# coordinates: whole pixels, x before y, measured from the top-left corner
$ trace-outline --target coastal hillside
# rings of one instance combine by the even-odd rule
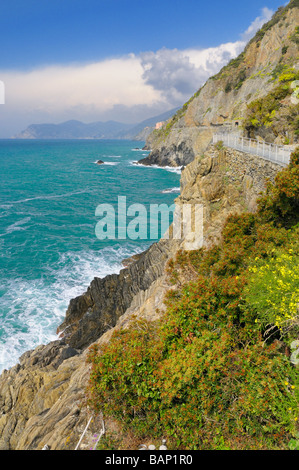
[[[298,31],[299,17],[299,5],[297,0],[291,0],[287,6],[278,10],[270,21],[264,25],[247,45],[244,51],[227,65],[216,75],[210,78],[161,129],[155,131],[148,137],[147,148],[152,150],[151,154],[139,162],[146,165],[155,164],[162,166],[185,166],[206,149],[215,132],[230,132],[241,131],[244,136],[258,138],[281,145],[298,143],[299,139],[298,102],[291,99],[298,85],[291,85],[299,79],[299,35]]]
[[[277,12],[271,21],[260,30],[241,55],[205,84],[199,92],[160,129],[153,132],[146,143],[153,151],[142,163],[185,167],[181,176],[181,192],[175,205],[201,204],[203,208],[203,244],[201,248],[188,250],[189,232],[181,240],[163,239],[127,262],[119,274],[93,279],[85,292],[70,301],[63,323],[57,327],[58,340],[25,353],[14,367],[0,375],[0,450],[49,450],[100,449],[138,449],[142,444],[159,446],[164,438],[169,449],[194,450],[277,450],[299,449],[298,411],[299,403],[298,349],[299,341],[298,300],[299,147],[298,142],[298,105],[292,102],[292,83],[298,80],[298,44],[299,4],[294,0]],[[270,141],[292,146],[289,164],[282,165],[243,151],[226,147],[223,142],[211,143],[214,130],[227,129],[235,132],[236,127],[246,134]]]

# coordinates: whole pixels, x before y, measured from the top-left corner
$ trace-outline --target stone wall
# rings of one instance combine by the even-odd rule
[[[205,153],[199,156],[182,171],[181,182],[181,194],[177,201],[178,204],[193,203],[204,204],[204,242],[206,246],[218,242],[223,224],[227,217],[231,214],[247,211],[254,212],[257,206],[256,202],[260,193],[265,190],[267,181],[274,181],[277,172],[281,171],[281,166],[256,156],[225,147],[220,149],[215,145],[210,145]]]

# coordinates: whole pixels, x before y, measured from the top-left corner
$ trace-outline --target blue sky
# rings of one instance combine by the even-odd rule
[[[45,122],[60,122],[73,118],[87,122],[112,119],[129,122],[136,122],[182,104],[194,93],[211,74],[215,73],[232,57],[239,53],[258,27],[272,15],[283,2],[274,0],[229,1],[173,0],[57,0],[1,0],[0,11],[0,40],[1,46],[0,69],[0,79],[5,85],[5,104],[0,106],[0,137],[8,137],[32,123]]]

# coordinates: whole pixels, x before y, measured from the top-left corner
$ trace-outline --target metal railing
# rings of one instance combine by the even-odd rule
[[[244,152],[262,157],[262,158],[284,166],[288,165],[290,161],[291,150],[283,146],[278,146],[278,145],[265,142],[261,142],[255,139],[246,138],[239,135],[235,133],[234,134],[224,133],[216,133],[213,137],[213,142],[214,144],[220,141],[222,141],[224,145],[235,149]]]

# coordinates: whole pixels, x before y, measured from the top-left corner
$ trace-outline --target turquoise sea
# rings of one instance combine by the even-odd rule
[[[164,204],[171,205],[179,192],[180,171],[175,170],[138,166],[133,163],[148,154],[142,148],[145,142],[86,140],[43,141],[29,140],[1,140],[0,146],[0,372],[16,364],[21,354],[39,345],[57,339],[56,328],[62,322],[70,299],[84,292],[93,278],[119,272],[122,260],[145,249],[156,240],[148,240],[100,240],[96,237],[95,228],[99,219],[95,214],[97,206],[104,203],[110,204],[117,209],[118,196],[126,196],[127,207],[133,204]],[[105,161],[104,165],[94,164],[98,159]]]

